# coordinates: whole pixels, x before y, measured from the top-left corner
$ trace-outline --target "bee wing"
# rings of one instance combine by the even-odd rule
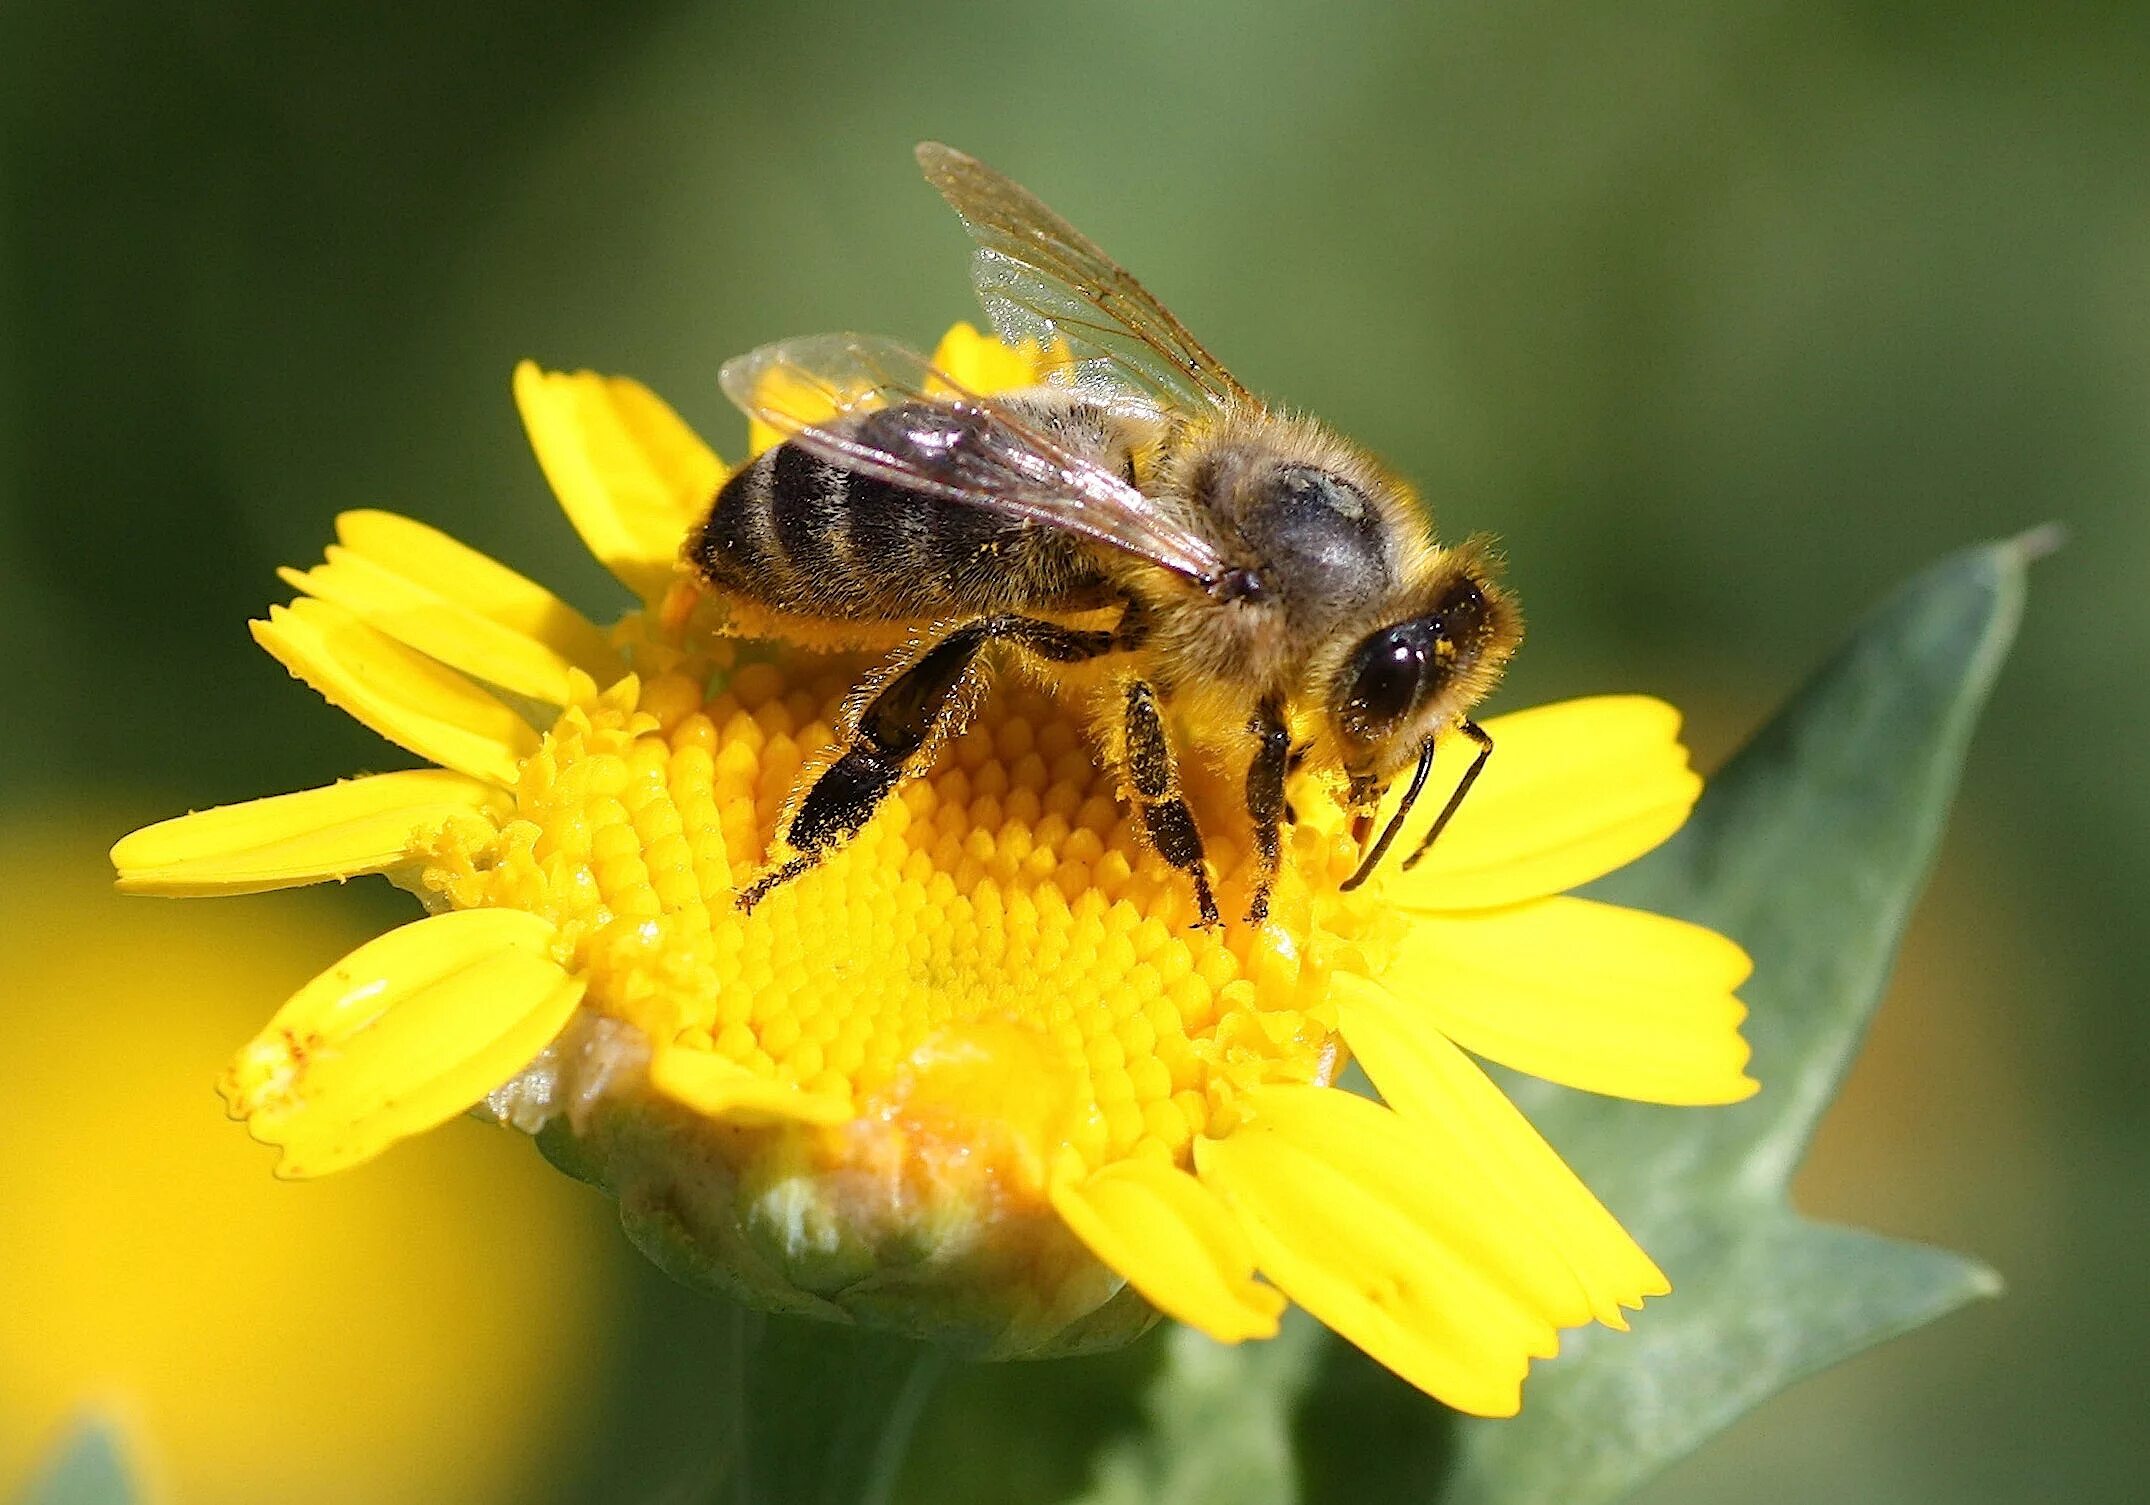
[[[1071,384],[1108,395],[1132,395],[1150,404],[1182,409],[1210,406],[1258,406],[1257,400],[1141,285],[1098,246],[1025,189],[971,157],[939,143],[926,142],[915,149],[923,174],[958,214],[975,242],[972,282],[998,333],[1012,344],[1034,339],[1044,350],[1063,340],[1077,358]]]
[[[830,464],[905,488],[1082,536],[1141,557],[1207,589],[1228,571],[1215,543],[1111,469],[1065,447],[1000,404],[967,391],[916,353],[892,341],[855,333],[791,338],[725,362],[719,380],[728,397],[747,414],[768,424],[801,449]]]

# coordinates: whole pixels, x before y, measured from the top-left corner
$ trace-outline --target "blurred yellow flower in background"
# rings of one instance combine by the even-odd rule
[[[472,1502],[527,1500],[553,1459],[542,1439],[559,1436],[593,1367],[557,1358],[603,1348],[610,1298],[602,1227],[565,1182],[539,1174],[496,1135],[451,1132],[390,1163],[300,1192],[271,1182],[225,1122],[207,1085],[266,997],[284,993],[354,938],[324,907],[284,898],[183,910],[124,901],[80,833],[117,824],[109,814],[0,828],[0,878],[9,943],[7,1030],[12,1081],[0,1206],[0,1497],[9,1497],[78,1409],[105,1409],[126,1427],[155,1498],[186,1502]]]
[[[1748,1096],[1739,947],[1699,926],[1561,895],[1649,850],[1682,824],[1698,793],[1670,706],[1637,696],[1574,701],[1492,720],[1501,753],[1427,861],[1342,893],[1358,851],[1319,789],[1302,788],[1267,926],[1199,930],[1184,884],[1143,843],[1076,716],[1039,688],[1004,682],[931,773],[908,784],[842,854],[742,915],[732,897],[761,862],[787,798],[826,749],[860,662],[672,630],[679,542],[725,473],[715,454],[637,383],[524,368],[515,388],[541,464],[589,547],[644,603],[608,632],[538,585],[418,522],[381,512],[345,513],[324,564],[284,576],[302,595],[254,626],[261,645],[338,707],[434,765],[182,817],[133,834],[113,851],[124,888],[152,894],[234,893],[382,872],[421,897],[431,914],[364,945],[295,994],[225,1072],[224,1095],[292,1177],[344,1169],[485,1099],[498,1119],[544,1135],[554,1158],[616,1193],[630,1234],[674,1274],[768,1308],[889,1327],[990,1357],[1078,1351],[1124,1341],[1164,1312],[1228,1343],[1273,1334],[1287,1295],[1426,1392],[1478,1414],[1512,1414],[1530,1359],[1556,1352],[1559,1328],[1605,1322],[1669,1288],[1664,1276],[1464,1051],[1574,1086],[1657,1102],[1719,1104]],[[1034,382],[1039,361],[958,326],[935,363],[975,391]],[[1226,904],[1253,882],[1251,847],[1228,817],[1204,823]],[[1331,1089],[1356,1056],[1384,1100]],[[1197,810],[1234,807],[1191,773]]]

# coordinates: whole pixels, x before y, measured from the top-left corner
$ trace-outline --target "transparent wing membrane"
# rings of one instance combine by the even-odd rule
[[[1043,349],[1063,342],[1076,357],[1069,379],[1078,389],[1105,395],[1131,395],[1168,408],[1256,406],[1258,401],[1123,267],[1030,192],[967,155],[935,142],[916,148],[923,174],[959,215],[976,244],[972,282],[997,331],[1012,344],[1034,339]]]

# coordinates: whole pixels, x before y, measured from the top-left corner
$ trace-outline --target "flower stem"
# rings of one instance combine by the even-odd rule
[[[769,1316],[740,1309],[735,1319],[737,1376],[720,1439],[719,1481],[711,1505],[884,1505],[890,1499],[916,1425],[949,1361],[944,1351],[904,1339],[816,1322]]]

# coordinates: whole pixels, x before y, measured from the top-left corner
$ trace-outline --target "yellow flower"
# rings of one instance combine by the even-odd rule
[[[1727,1103],[1751,1093],[1736,997],[1747,959],[1714,932],[1562,894],[1655,846],[1682,823],[1698,792],[1669,707],[1637,696],[1570,701],[1489,722],[1501,751],[1426,862],[1340,893],[1357,852],[1318,793],[1303,790],[1268,926],[1196,930],[1187,885],[1142,845],[1080,725],[1041,688],[1004,682],[930,775],[910,783],[843,853],[742,916],[732,895],[757,870],[786,797],[819,759],[862,661],[665,630],[678,544],[725,474],[715,455],[637,383],[522,367],[514,387],[539,460],[578,531],[643,605],[606,632],[539,586],[410,519],[347,513],[323,565],[285,577],[303,594],[254,628],[263,647],[346,712],[434,765],[203,813],[142,830],[114,849],[123,888],[162,894],[232,893],[381,871],[419,895],[432,913],[359,949],[290,1000],[226,1073],[229,1105],[298,1177],[349,1166],[472,1105],[535,1133],[559,1163],[616,1193],[629,1234],[671,1271],[763,1306],[910,1331],[984,1356],[1074,1351],[1125,1340],[1164,1312],[1227,1342],[1270,1335],[1288,1296],[1417,1386],[1467,1412],[1512,1414],[1530,1358],[1555,1353],[1559,1328],[1606,1322],[1668,1288],[1665,1278],[1465,1052],[1588,1090],[1669,1103]],[[997,390],[1034,380],[1039,361],[958,326],[935,360],[971,388]],[[1195,787],[1228,912],[1252,871],[1224,794]],[[1335,1086],[1355,1057],[1382,1100]]]
[[[605,1231],[559,1184],[512,1173],[505,1141],[478,1131],[444,1133],[390,1162],[295,1196],[267,1180],[246,1144],[221,1124],[206,1083],[267,994],[287,989],[358,932],[329,908],[290,896],[190,913],[118,900],[78,832],[114,821],[95,810],[0,824],[0,891],[7,895],[10,1096],[0,1240],[8,1296],[0,1336],[0,1499],[15,1500],[37,1457],[84,1406],[122,1418],[152,1499],[242,1505],[346,1499],[375,1505],[532,1500],[560,1460],[531,1437],[578,1438],[576,1420],[602,1400],[601,1365],[562,1365],[560,1353],[600,1351],[618,1324]]]

